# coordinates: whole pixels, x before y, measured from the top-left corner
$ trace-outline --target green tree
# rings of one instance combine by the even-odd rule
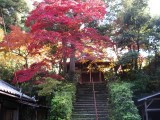
[[[127,7],[124,6],[125,9],[123,9],[124,11],[119,13],[116,23],[118,24],[115,32],[115,36],[114,39],[117,44],[117,48],[121,48],[121,50],[127,49],[129,51],[133,51],[138,53],[139,54],[140,54],[140,51],[143,50],[146,45],[147,37],[149,29],[150,30],[148,26],[151,20],[151,18],[148,12],[147,4],[147,0],[132,0],[134,1],[130,4],[132,5]],[[135,70],[141,69],[141,65],[138,66],[138,57],[140,55],[137,55],[137,57],[132,61],[136,61],[134,67]]]
[[[148,49],[148,51],[152,53],[154,55],[155,65],[155,69],[156,69],[159,55],[160,49],[160,17],[156,18],[153,19],[151,24],[150,25],[151,29],[152,28],[149,33],[148,44],[149,44]]]
[[[21,25],[19,24],[23,25],[20,23],[23,23],[24,19],[27,14],[26,13],[28,12],[28,8],[26,2],[23,0],[0,0],[0,27],[4,28],[6,31],[6,29],[8,30],[10,25]]]
[[[149,25],[150,31],[148,33],[148,38],[146,42],[147,42],[146,50],[148,53],[147,65],[145,69],[150,76],[152,80],[159,80],[160,66],[159,68],[160,62],[160,17],[155,17],[155,19],[154,17]]]

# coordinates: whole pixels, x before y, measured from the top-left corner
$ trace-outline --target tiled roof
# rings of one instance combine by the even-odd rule
[[[152,94],[139,99],[138,98],[138,102],[144,101],[150,99],[154,98],[155,97],[160,97],[160,92],[158,92],[153,94]]]
[[[20,99],[32,102],[35,102],[35,98],[30,97],[27,95],[22,93],[20,89],[13,86],[2,80],[0,80],[0,88],[1,94],[3,94],[8,95],[6,94],[14,96]]]

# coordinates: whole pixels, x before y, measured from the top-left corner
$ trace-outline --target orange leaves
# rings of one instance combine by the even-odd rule
[[[0,41],[2,41],[4,37],[4,32],[1,28],[0,30]]]
[[[11,32],[6,35],[5,36],[2,42],[0,42],[0,52],[4,52],[4,55],[7,55],[7,57],[4,56],[4,59],[9,59],[8,63],[10,61],[14,62],[14,64],[20,64],[26,66],[24,67],[28,67],[28,66],[36,61],[40,61],[46,57],[44,55],[48,48],[39,46],[39,42],[38,42],[35,40],[33,38],[31,33],[27,33],[21,30],[20,27],[16,26],[11,26]],[[41,58],[40,54],[40,52],[42,56],[43,55]],[[35,58],[32,57],[34,56]],[[39,49],[40,48],[42,49]],[[45,50],[42,50],[43,49]]]
[[[11,30],[13,30],[3,38],[5,39],[0,43],[0,46],[7,50],[14,50],[18,48],[18,49],[22,48],[20,49],[26,49],[27,45],[28,47],[32,41],[32,40],[31,36],[27,33],[23,32],[19,27],[15,26],[11,26]]]

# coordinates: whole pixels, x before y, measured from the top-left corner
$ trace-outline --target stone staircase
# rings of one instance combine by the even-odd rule
[[[106,84],[104,83],[89,83],[87,84],[78,84],[77,87],[76,100],[74,104],[74,107],[72,116],[72,120],[108,120],[107,117],[107,101]]]

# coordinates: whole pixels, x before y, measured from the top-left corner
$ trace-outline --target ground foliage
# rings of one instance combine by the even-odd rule
[[[74,84],[68,83],[67,84],[63,84],[58,90],[55,94],[51,101],[51,108],[49,120],[71,120],[72,111],[73,107],[73,102],[75,98],[75,96],[76,88]]]
[[[119,82],[121,83],[110,83],[109,86],[109,94],[110,108],[109,108],[111,113],[109,115],[110,120],[140,120],[140,115],[138,114],[138,110],[134,104],[134,101],[132,100],[133,94],[132,89],[131,91],[132,84],[127,83],[123,82]]]
[[[38,93],[39,96],[48,96],[53,95],[56,90],[57,90],[59,85],[63,83],[62,82],[51,78],[46,78],[44,83],[38,85],[37,87],[39,88]]]

